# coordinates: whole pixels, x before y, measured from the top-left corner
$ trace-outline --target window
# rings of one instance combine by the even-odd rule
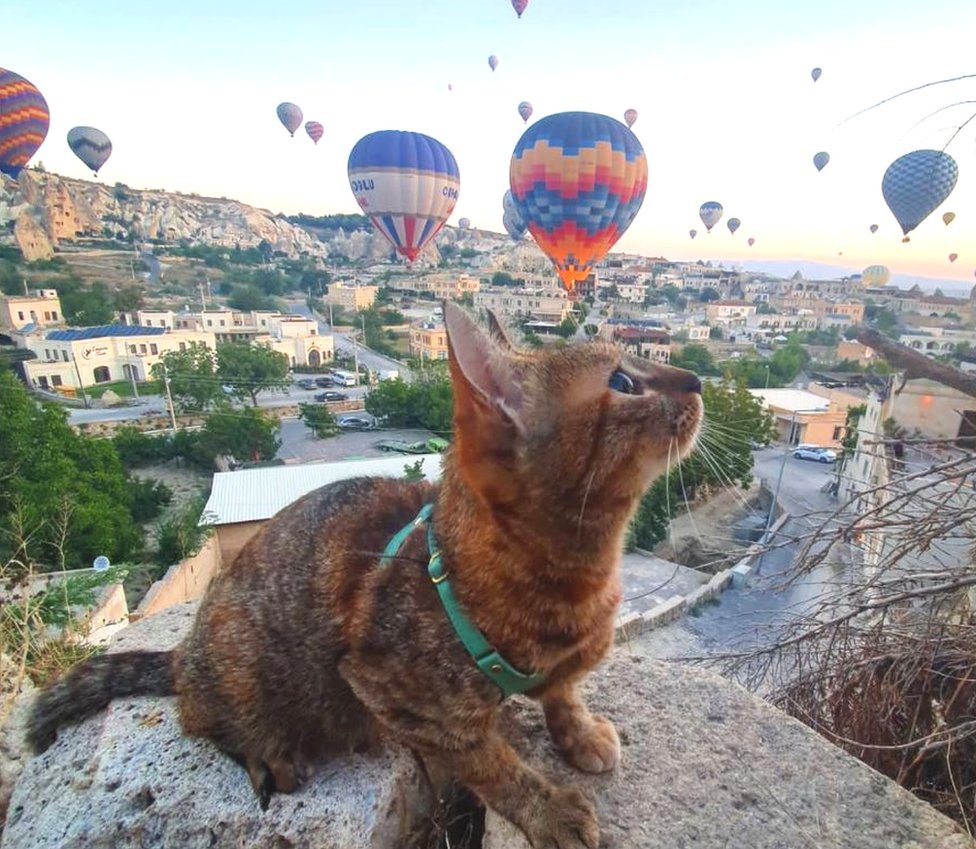
[[[212,326],[213,324],[212,320],[211,319],[207,319],[207,326]]]
[[[18,317],[21,321],[25,320],[25,315],[23,311],[18,311]]]
[[[99,366],[94,369],[93,373],[94,381],[97,383],[109,382],[111,378],[108,366]]]
[[[54,321],[58,321],[59,320],[57,311],[52,311],[51,313],[53,322]]]
[[[51,314],[48,310],[44,312],[44,317],[45,321],[50,321],[51,319]]]
[[[62,379],[60,375],[52,375],[51,380],[53,386],[61,386],[63,383]]]
[[[225,321],[226,320],[222,319],[220,321],[220,326],[223,327],[225,326]]]
[[[48,389],[48,380],[46,376],[42,375],[38,377],[40,387],[44,389]]]
[[[47,349],[44,350],[46,360],[50,360],[52,359],[50,351]]]
[[[145,323],[147,327],[148,326],[152,326],[152,321],[151,319],[147,319]]]
[[[186,350],[186,343],[180,341],[179,345],[179,349],[182,353]]]
[[[68,362],[69,360],[68,354],[66,350],[62,350],[61,355],[62,353],[62,358],[64,362]]]
[[[836,442],[840,440],[843,432],[843,426],[835,426],[833,432],[832,440]]]
[[[137,353],[137,349],[135,344],[131,344],[128,346],[131,354],[135,355]]]
[[[150,350],[151,354],[156,355],[158,355],[158,347],[156,343],[151,343],[150,346]]]

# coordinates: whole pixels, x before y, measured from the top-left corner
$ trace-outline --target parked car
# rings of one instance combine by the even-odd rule
[[[314,379],[308,378],[303,378],[296,381],[296,386],[301,389],[306,390],[312,390],[316,388],[316,383]]]
[[[402,440],[388,439],[377,442],[375,446],[379,450],[387,452],[394,452],[406,454],[418,454],[427,453],[427,443],[423,441],[413,442],[409,442]]]
[[[321,388],[329,388],[335,385],[333,379],[329,376],[321,376],[314,379],[314,384]]]
[[[830,449],[816,446],[799,446],[793,452],[793,457],[797,459],[814,461],[824,463],[834,463],[837,459],[837,453]]]
[[[330,402],[347,400],[348,396],[346,394],[335,391],[327,391],[315,395],[313,400],[320,402]]]
[[[337,419],[338,426],[343,429],[354,430],[368,430],[376,428],[376,424],[374,419],[359,415],[349,415]]]
[[[446,450],[449,446],[449,441],[440,437],[433,437],[428,439],[426,443],[427,450],[432,453],[440,453]]]

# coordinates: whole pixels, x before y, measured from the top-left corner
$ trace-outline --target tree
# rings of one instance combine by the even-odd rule
[[[281,445],[279,437],[280,422],[255,408],[234,409],[225,407],[209,414],[199,435],[200,452],[211,461],[220,455],[230,456],[240,461],[250,460],[256,461],[273,459]]]
[[[410,383],[397,379],[382,381],[370,390],[365,399],[365,409],[392,427],[420,427],[442,434],[451,432],[453,424],[453,404],[451,383],[448,375],[440,370],[431,371]]]
[[[175,407],[182,412],[203,412],[209,409],[217,399],[221,398],[220,380],[217,376],[216,359],[215,353],[201,343],[193,342],[183,351],[168,351],[161,355],[160,360],[151,370],[154,378],[161,381],[168,375]]]
[[[680,351],[672,352],[670,363],[677,367],[689,369],[700,375],[709,375],[717,373],[714,357],[705,346],[697,343],[692,343],[684,346]]]
[[[340,431],[336,417],[325,405],[303,402],[299,406],[299,417],[313,432],[317,438],[327,438],[337,435]]]
[[[705,409],[705,425],[694,453],[663,478],[657,480],[642,498],[628,531],[628,547],[651,548],[666,537],[670,521],[679,506],[694,499],[702,488],[738,486],[747,487],[751,481],[753,464],[752,443],[769,443],[773,434],[773,418],[763,403],[749,392],[744,382],[724,380],[721,384],[707,383],[703,384],[702,397]]]
[[[492,275],[491,282],[491,286],[496,286],[509,287],[517,285],[517,281],[509,274],[501,271],[497,271]]]
[[[276,308],[276,303],[274,299],[267,295],[254,285],[239,285],[233,287],[228,298],[228,306],[238,310],[248,312],[254,310],[270,310]]]
[[[217,377],[222,384],[231,387],[233,396],[242,400],[249,397],[254,407],[258,407],[257,396],[261,390],[285,390],[288,386],[289,361],[287,355],[272,350],[264,345],[256,344],[243,344],[231,342],[217,345]]]
[[[115,563],[139,557],[142,547],[142,532],[131,514],[135,492],[129,488],[125,471],[111,442],[77,434],[68,424],[66,410],[51,403],[38,404],[12,374],[0,371],[0,502],[0,557],[5,561],[15,556],[22,561],[39,564],[41,569],[61,564],[68,568],[89,567],[94,557],[102,553]],[[17,538],[16,527],[30,529],[29,538],[21,543]]]
[[[717,290],[711,287],[706,287],[701,292],[699,296],[699,301],[706,303],[719,300],[721,296]]]
[[[409,482],[419,482],[425,480],[426,478],[423,468],[424,459],[422,458],[410,463],[404,464],[404,478]]]

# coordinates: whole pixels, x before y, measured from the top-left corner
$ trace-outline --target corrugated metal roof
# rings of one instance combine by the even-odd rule
[[[305,494],[330,483],[355,477],[404,477],[404,466],[420,459],[424,460],[423,470],[430,481],[440,478],[442,454],[400,455],[375,459],[272,467],[214,474],[211,493],[204,510],[205,524],[219,525],[262,520],[269,518]]]
[[[48,333],[46,339],[54,341],[75,341],[98,338],[111,337],[124,337],[150,335],[163,335],[167,328],[161,327],[130,325],[124,325],[120,324],[58,330],[53,330]]]
[[[774,406],[792,413],[809,412],[825,412],[829,410],[830,404],[829,400],[808,391],[788,388],[776,388],[774,389],[749,389],[750,393],[768,406]]]

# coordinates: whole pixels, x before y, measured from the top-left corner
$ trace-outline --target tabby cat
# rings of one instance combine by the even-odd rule
[[[577,692],[578,681],[609,651],[620,596],[619,563],[626,526],[641,495],[653,480],[693,448],[702,416],[701,383],[692,373],[630,357],[613,345],[596,342],[523,352],[514,347],[493,315],[485,332],[458,305],[444,308],[454,392],[454,434],[439,484],[368,478],[340,481],[308,494],[269,520],[207,590],[189,637],[172,652],[131,652],[98,656],[80,665],[40,694],[32,710],[28,732],[34,749],[43,750],[54,742],[59,727],[103,709],[114,696],[175,694],[184,733],[208,738],[245,767],[263,807],[272,792],[293,792],[314,761],[388,736],[462,781],[488,805],[521,828],[536,849],[595,849],[600,835],[594,809],[580,790],[556,785],[520,759],[497,727],[503,690],[489,673],[506,663],[529,684],[528,695],[540,701],[553,743],[572,765],[589,773],[612,770],[620,757],[618,736],[608,719],[590,714]],[[446,578],[459,609],[500,659],[483,672],[455,629],[439,590]],[[402,544],[384,558],[383,551],[402,528]],[[432,545],[439,553],[439,572],[429,571]]]

